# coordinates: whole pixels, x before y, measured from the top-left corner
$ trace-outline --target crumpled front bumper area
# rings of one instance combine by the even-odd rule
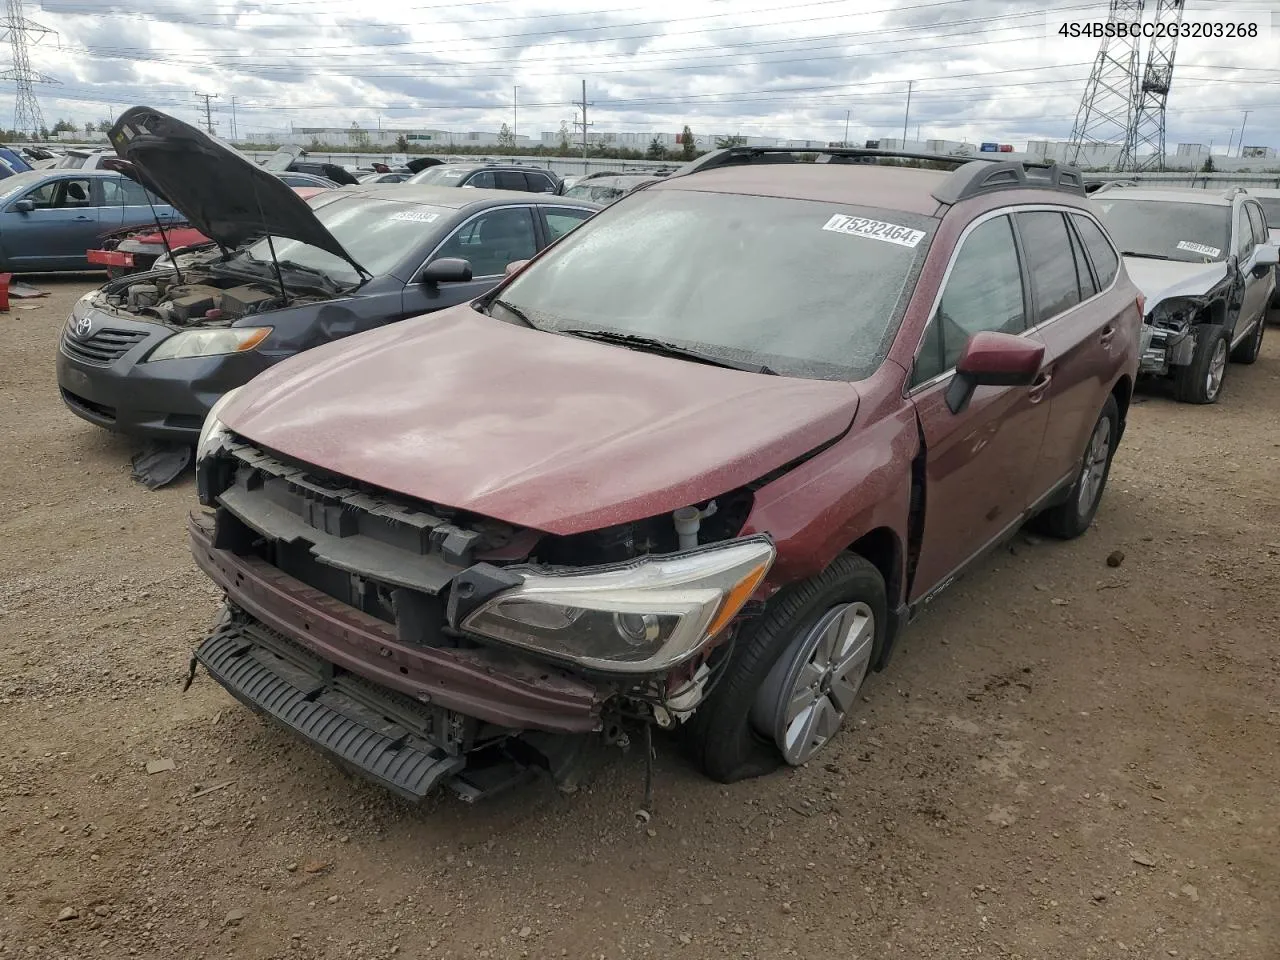
[[[431,741],[431,734],[455,721],[448,711],[429,708],[364,684],[355,677],[336,676],[332,666],[242,616],[231,613],[194,653],[212,677],[241,702],[294,732],[338,762],[409,800],[418,801],[427,796],[437,785],[464,769],[466,760]]]
[[[1143,325],[1140,337],[1140,373],[1160,375],[1167,374],[1172,367],[1184,366],[1190,363],[1194,355],[1195,341],[1194,327],[1182,330],[1157,327],[1148,322]]]

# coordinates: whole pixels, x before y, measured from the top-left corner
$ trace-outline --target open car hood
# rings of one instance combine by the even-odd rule
[[[234,149],[193,126],[154,109],[139,105],[122,114],[107,134],[119,157],[133,164],[135,178],[169,201],[197,230],[228,249],[268,234],[300,241],[344,259],[365,275],[369,273],[345,251],[335,237],[321,224],[310,207],[281,180]]]
[[[559,535],[573,534],[656,515],[722,495],[810,453],[849,429],[860,400],[855,387],[847,383],[746,373],[515,326],[462,305],[310,349],[273,366],[238,391],[219,416],[226,425],[249,442],[325,470],[415,498]]]

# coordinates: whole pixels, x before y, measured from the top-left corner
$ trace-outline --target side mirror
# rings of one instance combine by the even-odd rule
[[[1259,274],[1263,274],[1268,270],[1280,264],[1280,249],[1276,245],[1266,244],[1258,247],[1255,254],[1254,271]]]
[[[1045,344],[1022,337],[1005,333],[983,331],[970,336],[956,365],[956,372],[946,393],[946,401],[952,413],[960,413],[967,405],[978,386],[1030,386],[1036,379],[1043,363]]]
[[[524,266],[530,262],[528,259],[524,259],[511,262],[507,265],[504,272],[505,276],[511,276],[517,273],[524,268]]]
[[[31,212],[35,209],[35,205],[33,201],[25,199],[15,202],[12,209],[17,212],[26,214]]]
[[[472,267],[468,260],[458,258],[443,258],[432,261],[424,268],[419,276],[419,280],[423,283],[434,285],[452,282],[466,282],[472,280]]]

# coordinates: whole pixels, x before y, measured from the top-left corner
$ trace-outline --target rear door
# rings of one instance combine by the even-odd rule
[[[1056,489],[1075,474],[1085,444],[1103,406],[1123,351],[1123,311],[1132,307],[1132,301],[1110,295],[1118,275],[1118,257],[1098,224],[1085,214],[1057,209],[1019,211],[1014,218],[1029,268],[1033,306],[1033,334],[1047,345],[1042,373],[1044,402],[1049,410],[1045,438],[1031,486],[1033,504]],[[1096,268],[1085,251],[1093,252]]]
[[[472,281],[438,284],[409,283],[404,292],[406,316],[411,316],[468,302],[493,288],[502,278],[509,263],[530,258],[536,254],[538,247],[534,209],[527,203],[484,209],[455,228],[427,259],[426,263],[445,258],[465,259],[472,265]]]
[[[71,175],[57,179],[52,179],[9,201],[0,216],[0,232],[8,266],[16,271],[88,269],[87,250],[93,245],[100,231],[98,215],[92,184],[88,178]],[[13,208],[19,200],[30,200],[35,207],[27,213],[18,212]]]
[[[948,582],[952,574],[1020,521],[1027,501],[1047,421],[1047,408],[1038,392],[1026,387],[979,387],[967,407],[958,414],[950,412],[944,396],[954,374],[954,366],[970,336],[983,330],[1025,335],[1030,311],[1029,292],[1010,217],[1003,213],[983,217],[967,228],[953,256],[916,356],[910,390],[926,445],[925,522],[920,554],[910,600],[917,601]]]
[[[100,223],[104,232],[117,227],[134,227],[154,224],[157,220],[162,224],[169,224],[175,217],[173,209],[157,197],[151,196],[149,205],[147,192],[140,184],[126,177],[102,178],[97,181],[101,191]]]

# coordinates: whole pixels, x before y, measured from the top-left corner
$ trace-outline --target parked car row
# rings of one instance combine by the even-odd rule
[[[541,190],[450,189],[500,166],[433,165],[420,183],[364,184],[300,200],[276,179],[197,129],[149,108],[131,109],[110,132],[116,151],[221,249],[177,256],[168,267],[111,282],[76,304],[58,348],[58,380],[70,409],[108,428],[195,439],[198,512],[187,525],[194,560],[226,594],[221,617],[192,659],[234,696],[390,790],[415,800],[442,786],[475,800],[540,769],[570,781],[587,750],[662,729],[676,733],[708,776],[728,782],[815,758],[855,713],[868,674],[886,666],[900,632],[974,563],[1028,521],[1056,539],[1082,536],[1094,520],[1141,372],[1177,371],[1182,341],[1166,334],[1158,369],[1151,311],[1183,287],[1134,284],[1130,264],[1193,252],[1232,292],[1194,300],[1190,341],[1250,343],[1254,298],[1270,294],[1276,249],[1254,232],[1254,202],[1232,194],[1221,237],[1195,216],[1119,190],[1088,200],[1078,170],[1018,161],[958,160],[951,172],[882,164],[880,151],[830,149],[808,164],[783,148],[718,149],[603,206]],[[1237,246],[1236,222],[1246,224],[1252,247]],[[1204,332],[1220,302],[1219,333]]]

